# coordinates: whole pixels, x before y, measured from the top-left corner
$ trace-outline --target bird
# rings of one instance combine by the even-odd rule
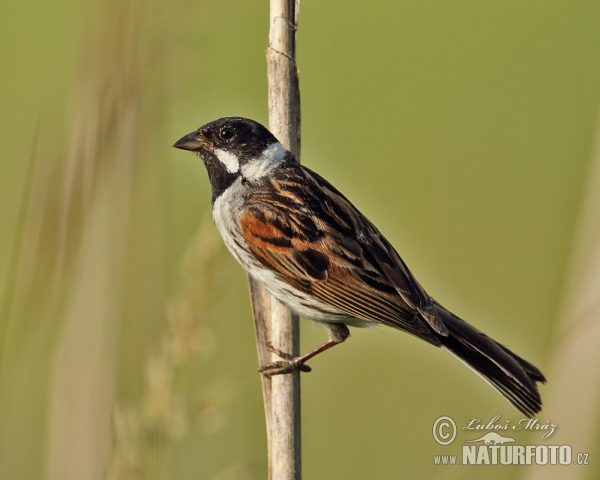
[[[300,357],[293,357],[269,344],[268,349],[281,357],[281,361],[260,366],[259,370],[268,376],[288,373],[296,369],[310,371],[306,361],[347,339],[350,334],[349,327],[384,325],[407,332],[436,347],[444,347],[470,367],[494,387],[526,416],[531,417],[540,412],[543,406],[536,382],[546,383],[546,379],[539,369],[449,311],[427,293],[391,244],[380,232],[344,195],[321,176],[301,164],[266,127],[253,120],[240,117],[225,117],[208,123],[178,140],[174,147],[192,152],[201,158],[206,168],[211,186],[213,220],[227,248],[248,274],[277,299],[300,316],[321,323],[327,330],[329,339],[317,348]]]

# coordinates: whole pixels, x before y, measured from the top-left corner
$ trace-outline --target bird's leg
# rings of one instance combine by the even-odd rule
[[[267,350],[275,354],[285,360],[268,363],[259,367],[258,371],[268,377],[281,374],[289,373],[295,370],[310,372],[311,369],[305,362],[322,352],[329,349],[334,346],[345,341],[349,337],[350,333],[348,327],[341,323],[324,323],[329,332],[329,340],[320,346],[304,355],[298,357],[294,357],[289,354],[277,349],[270,343],[267,344]]]

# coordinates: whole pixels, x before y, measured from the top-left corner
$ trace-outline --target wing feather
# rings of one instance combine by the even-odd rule
[[[283,281],[304,293],[309,294],[352,317],[373,321],[402,329],[438,346],[441,342],[431,330],[444,335],[445,326],[437,316],[428,315],[431,301],[392,247],[373,225],[338,192],[317,175],[299,166],[306,177],[304,183],[284,182],[272,177],[272,184],[255,195],[247,202],[239,220],[247,246],[263,266],[274,272]]]

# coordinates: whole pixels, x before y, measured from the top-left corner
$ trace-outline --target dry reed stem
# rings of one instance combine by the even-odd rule
[[[269,44],[266,54],[269,91],[269,126],[273,134],[300,159],[300,99],[297,68],[295,62],[295,48],[299,2],[291,0],[270,0],[270,21]],[[262,376],[262,382],[267,432],[268,462],[268,478],[275,480],[301,480],[301,430],[300,407],[300,376],[298,370],[288,374],[269,377]],[[249,284],[255,323],[258,355],[260,365],[280,359],[265,349],[269,341],[277,348],[294,356],[299,356],[299,319],[249,277]]]

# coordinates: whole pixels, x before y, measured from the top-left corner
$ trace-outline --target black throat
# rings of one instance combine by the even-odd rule
[[[217,159],[215,155],[207,151],[203,151],[201,157],[208,173],[212,191],[212,197],[211,201],[213,205],[215,201],[240,175],[239,171],[232,173],[225,169],[222,163]]]

